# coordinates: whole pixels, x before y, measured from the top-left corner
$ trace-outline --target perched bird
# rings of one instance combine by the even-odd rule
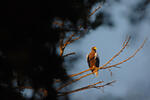
[[[97,77],[98,75],[98,71],[99,63],[100,63],[98,55],[96,51],[98,49],[96,47],[92,47],[91,49],[91,53],[90,51],[89,55],[87,55],[87,60],[89,67],[90,68],[92,72],[94,72]]]

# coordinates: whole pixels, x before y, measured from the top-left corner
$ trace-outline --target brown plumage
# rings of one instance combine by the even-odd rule
[[[91,71],[95,73],[96,76],[98,76],[98,72],[99,62],[99,58],[96,52],[97,48],[96,47],[92,47],[91,50],[91,51],[87,57],[87,61],[90,69],[91,69]]]

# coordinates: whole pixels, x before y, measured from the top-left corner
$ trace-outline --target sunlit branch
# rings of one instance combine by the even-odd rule
[[[117,81],[115,80],[112,81],[107,83],[103,85],[93,87],[95,88],[99,88],[109,85],[113,85],[111,84]]]
[[[83,71],[75,74],[69,75],[69,77],[73,77],[79,75],[88,71],[90,71],[90,67],[89,69]]]
[[[65,42],[63,41],[63,39],[60,40],[60,44],[59,44],[60,46],[59,46],[59,49],[60,49],[60,56],[63,56],[64,57],[63,54],[66,47],[67,45],[77,40],[81,37],[77,37],[78,38],[72,39],[75,36],[75,33],[73,33],[72,35],[70,35],[70,37],[67,38],[67,40]],[[70,54],[67,54],[65,56],[71,55],[71,54],[75,54],[75,52]],[[64,42],[64,43],[63,43]]]
[[[130,39],[130,37],[128,37],[127,41],[120,51],[116,54],[107,62],[102,66],[98,68],[101,69],[101,67],[103,67],[107,65],[115,58],[123,51],[128,44]]]
[[[135,56],[140,50],[141,49],[142,49],[144,45],[147,40],[147,38],[146,38],[138,49],[130,56],[126,59],[116,64],[105,67],[104,67],[100,69],[105,69],[113,67],[117,67],[116,66],[121,64],[129,60]]]
[[[63,56],[64,57],[71,55],[74,55],[75,53],[76,52],[73,52],[69,53]]]
[[[88,18],[94,14],[97,10],[101,8],[101,5],[100,5],[92,12],[91,12],[87,18]]]
[[[64,84],[55,90],[57,90],[58,91],[67,86],[73,83],[74,82],[75,82],[85,77],[94,73],[95,72],[91,73],[81,76],[78,78],[68,82]]]
[[[98,88],[103,87],[109,85],[110,85],[116,81],[114,81],[110,82],[103,85],[97,86],[95,85],[102,83],[104,81],[100,81],[100,82],[95,83],[81,88],[74,90],[66,92],[62,92],[59,94],[58,95],[58,96],[62,96],[67,95],[72,93],[81,91],[86,90],[92,88]]]

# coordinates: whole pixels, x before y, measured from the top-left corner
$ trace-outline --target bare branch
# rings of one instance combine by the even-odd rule
[[[87,18],[88,18],[94,14],[97,10],[101,8],[101,5],[100,5],[90,14],[89,15]]]
[[[67,86],[73,83],[74,82],[75,82],[85,77],[94,73],[95,72],[91,73],[81,76],[78,78],[70,81],[65,84],[64,84],[55,90],[57,90],[58,91]]]
[[[71,43],[81,38],[79,37],[76,38],[71,40],[70,43]]]
[[[122,46],[123,47],[128,39],[132,37],[130,36],[128,36],[123,43]]]
[[[105,82],[103,81],[99,81],[99,82],[86,86],[72,91],[67,92],[63,92],[58,96],[62,96],[62,93],[64,95],[76,92],[84,90],[92,87],[92,86]]]
[[[70,41],[72,40],[72,38],[75,34],[74,32],[71,36],[70,34],[70,37],[67,37],[69,38],[65,41],[64,46],[65,48],[69,43],[70,45]]]
[[[102,66],[98,68],[101,69],[101,67],[103,67],[107,65],[115,58],[123,51],[128,44],[130,39],[130,37],[128,37],[127,41],[120,51],[116,54],[107,62]]]
[[[64,57],[71,55],[74,55],[75,53],[76,52],[73,52],[69,53],[63,56]]]
[[[77,40],[81,37],[78,37],[74,39],[71,38],[75,36],[75,34],[74,32],[71,36],[70,34],[70,38],[69,36],[68,38],[63,44],[63,39],[60,40],[60,47],[59,45],[60,52],[60,56],[63,56],[64,50],[67,45],[75,41],[76,40]],[[93,15],[97,10],[101,8],[101,6],[100,4],[98,8],[97,8],[90,14],[89,15],[87,18]],[[60,25],[60,26],[64,24],[54,23],[55,24]],[[80,24],[79,28],[80,30],[82,26]]]
[[[59,94],[58,95],[58,96],[62,96],[67,95],[72,93],[81,91],[86,90],[92,88],[98,88],[103,87],[109,85],[110,85],[116,81],[114,81],[110,82],[103,85],[98,86],[94,86],[101,83],[104,81],[100,81],[100,82],[95,83],[81,88],[74,90],[66,92],[62,92]]]
[[[146,38],[138,49],[130,56],[126,59],[116,64],[112,65],[102,68],[103,69],[111,68],[112,67],[116,67],[116,66],[121,64],[129,60],[134,57],[137,53],[138,51],[139,53],[140,49],[142,49],[144,45],[147,40],[147,38]]]
[[[68,37],[68,39],[63,43],[63,39],[60,40],[60,44],[59,44],[60,46],[59,46],[59,49],[60,49],[60,56],[62,56],[65,57],[66,55],[65,56],[63,56],[64,51],[67,45],[75,41],[75,40],[78,40],[80,37],[77,37],[78,38],[72,39],[75,36],[75,33],[74,33]],[[70,53],[69,55],[71,55]],[[73,53],[72,53],[73,54]],[[74,53],[75,54],[75,53]],[[68,55],[67,55],[68,56]]]
[[[81,74],[91,70],[90,68],[88,69],[83,71],[75,74],[69,75],[69,77],[73,77]]]
[[[60,55],[61,57],[63,54],[64,50],[63,43],[63,39],[61,39],[59,43]]]

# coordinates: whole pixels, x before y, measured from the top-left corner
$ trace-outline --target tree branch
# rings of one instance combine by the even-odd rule
[[[74,55],[75,53],[76,52],[73,52],[69,53],[63,56],[64,57],[71,55]]]
[[[70,54],[66,54],[65,56],[63,56],[64,51],[67,45],[75,41],[76,40],[77,40],[81,37],[78,37],[74,39],[72,39],[75,35],[75,33],[73,33],[73,34],[69,36],[67,40],[63,43],[63,39],[60,40],[59,48],[60,50],[60,56],[61,56],[65,57],[66,55],[69,56],[67,55],[72,55]],[[72,53],[73,54],[76,54],[74,53],[76,52]]]
[[[74,82],[75,82],[85,77],[94,73],[95,72],[91,73],[81,76],[78,78],[70,81],[65,84],[64,84],[55,90],[58,91],[67,86],[73,83]]]
[[[128,37],[127,41],[120,51],[116,54],[107,62],[102,66],[98,69],[102,69],[100,68],[103,67],[107,65],[115,58],[123,51],[128,44],[130,39],[130,37]]]
[[[98,88],[103,87],[109,85],[110,85],[116,81],[114,81],[110,82],[103,85],[98,86],[94,86],[101,83],[103,83],[103,81],[101,81],[96,83],[80,88],[75,90],[74,90],[66,92],[59,92],[61,93],[57,95],[60,96],[62,96],[67,95],[72,93],[81,91],[86,90],[92,88]]]
[[[89,16],[86,18],[88,18],[94,14],[97,10],[101,8],[101,5],[99,5],[93,12],[92,11],[90,15],[89,13]]]
[[[140,50],[141,49],[142,49],[147,40],[147,38],[146,38],[138,49],[130,56],[126,59],[116,64],[105,67],[101,68],[104,69],[111,68],[112,67],[116,67],[116,66],[121,64],[129,60],[135,56]]]

